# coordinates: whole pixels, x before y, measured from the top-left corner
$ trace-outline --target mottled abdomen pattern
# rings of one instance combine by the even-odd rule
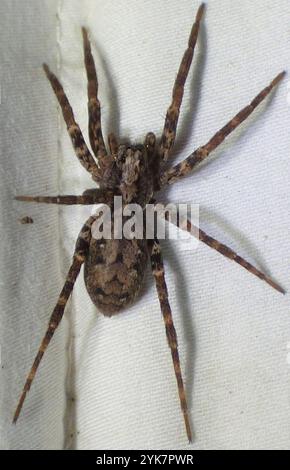
[[[115,314],[134,300],[137,295],[141,287],[147,261],[147,250],[146,241],[142,240],[113,240],[101,239],[99,240],[92,238],[88,255],[85,262],[84,277],[87,290],[93,302],[104,315],[110,316]]]

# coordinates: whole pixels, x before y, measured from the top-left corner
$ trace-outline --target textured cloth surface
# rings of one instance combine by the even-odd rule
[[[24,379],[38,346],[62,280],[59,244],[59,216],[54,209],[20,205],[12,200],[15,195],[20,193],[58,192],[58,175],[57,144],[58,126],[57,111],[42,71],[41,65],[45,57],[56,67],[57,50],[56,43],[56,14],[57,2],[49,0],[42,2],[35,0],[25,1],[8,0],[0,2],[0,38],[1,48],[0,55],[1,97],[0,115],[1,183],[0,260],[1,266],[0,300],[1,322],[1,448],[61,448],[63,440],[63,411],[65,407],[65,376],[66,372],[65,327],[60,331],[52,345],[49,356],[40,371],[38,386],[32,388],[24,412],[23,418],[16,427],[11,425],[13,413]],[[35,220],[33,225],[21,225],[17,220],[28,214]]]
[[[58,72],[86,138],[87,134],[86,85],[80,26],[87,25],[99,75],[104,134],[113,131],[124,139],[142,141],[147,131],[161,132],[173,84],[198,4],[189,0],[118,0],[82,0],[74,0],[20,1],[2,0],[0,5],[1,29],[1,252],[1,448],[60,448],[92,449],[105,448],[188,448],[180,409],[172,364],[154,284],[148,270],[141,298],[125,312],[111,319],[102,317],[90,301],[81,274],[64,319],[47,352],[25,404],[22,415],[16,428],[10,424],[14,406],[66,274],[79,230],[91,211],[87,208],[30,206],[12,202],[14,194],[79,194],[94,184],[75,157],[52,92],[42,73],[41,64],[45,59]],[[290,316],[289,295],[282,296],[238,266],[202,244],[192,252],[189,245],[172,240],[162,243],[170,301],[178,334],[181,360],[195,437],[192,449],[290,448],[290,359]],[[271,275],[290,292],[289,256],[290,122],[287,77],[280,87],[215,153],[206,165],[159,197],[163,201],[200,203],[200,226]],[[246,0],[240,2],[209,0],[192,70],[185,93],[176,148],[177,162],[205,142],[283,69],[290,69],[289,0]],[[34,217],[34,225],[22,226],[16,220],[25,214]]]

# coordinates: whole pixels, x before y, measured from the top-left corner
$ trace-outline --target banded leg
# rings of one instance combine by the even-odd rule
[[[91,47],[86,29],[82,27],[84,50],[85,64],[88,82],[88,102],[89,124],[89,136],[92,149],[97,158],[102,159],[107,153],[103,137],[101,125],[101,114],[100,103],[98,97],[98,80],[94,61],[91,50]]]
[[[240,256],[233,250],[209,235],[205,232],[187,220],[185,225],[180,224],[180,228],[190,233],[211,248],[217,251],[224,256],[231,260],[235,262],[260,279],[264,281],[280,293],[285,294],[284,289],[280,286],[268,276],[263,273],[255,267],[250,263]],[[169,219],[167,212],[165,216],[168,221]]]
[[[90,194],[76,195],[70,195],[48,196],[16,196],[14,200],[25,202],[31,202],[51,204],[72,205],[92,205],[102,203],[107,204],[111,204],[113,197],[113,193],[96,188],[96,189],[91,190]]]
[[[190,68],[193,59],[195,46],[196,44],[201,20],[204,11],[205,5],[201,4],[198,10],[195,21],[192,28],[188,43],[188,47],[185,52],[182,59],[174,85],[172,95],[172,101],[170,106],[167,111],[164,127],[159,146],[159,155],[161,160],[166,161],[168,159],[170,152],[174,145],[176,135],[176,131],[183,97],[185,84]]]
[[[43,67],[47,77],[59,102],[66,125],[76,154],[80,162],[83,166],[92,176],[95,181],[100,182],[101,180],[101,172],[97,165],[86,144],[79,126],[76,122],[74,116],[73,111],[63,89],[63,88],[56,76],[51,72],[48,66],[44,63]]]
[[[13,422],[16,423],[22,408],[26,395],[30,388],[40,363],[43,356],[63,316],[65,307],[72,291],[82,265],[85,260],[88,249],[91,236],[91,227],[96,217],[91,216],[83,227],[77,241],[72,263],[70,268],[64,285],[56,305],[50,318],[48,326],[45,334],[25,384],[21,395],[14,415]]]
[[[108,143],[111,155],[117,155],[118,149],[118,142],[116,137],[114,133],[110,133],[108,136]]]
[[[272,90],[281,80],[284,76],[286,72],[282,72],[264,89],[255,97],[249,105],[244,108],[231,120],[209,140],[207,144],[199,148],[183,161],[167,171],[165,171],[161,177],[161,186],[164,186],[168,184],[172,184],[190,173],[194,168],[198,164],[208,157],[210,153],[218,147],[225,139],[231,133],[244,121],[250,116],[255,109],[269,94]]]
[[[178,389],[179,397],[189,443],[192,441],[192,436],[188,414],[187,403],[181,370],[178,349],[177,336],[173,321],[172,314],[168,298],[168,293],[165,278],[165,273],[159,241],[157,239],[153,240],[147,240],[148,248],[151,259],[151,266],[153,275],[155,279],[156,286],[162,313],[165,325],[167,338],[171,352]]]

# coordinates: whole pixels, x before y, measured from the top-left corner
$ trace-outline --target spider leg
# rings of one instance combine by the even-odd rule
[[[285,294],[284,289],[275,282],[268,276],[263,273],[255,267],[250,263],[240,256],[233,250],[209,235],[205,232],[187,220],[185,225],[180,224],[180,228],[190,233],[198,239],[210,247],[229,259],[232,260],[241,266],[260,279],[264,281],[280,293]],[[165,216],[168,221],[169,219],[167,212]]]
[[[153,275],[155,279],[158,296],[165,325],[166,333],[168,342],[171,352],[178,389],[179,397],[184,419],[187,435],[189,442],[192,442],[192,436],[188,413],[187,403],[181,370],[178,349],[177,336],[173,321],[172,314],[168,298],[168,293],[165,278],[164,266],[159,242],[155,237],[155,240],[147,240],[148,248],[151,259],[151,266]]]
[[[95,199],[89,196],[85,196],[81,195],[80,196],[70,195],[62,195],[58,196],[19,196],[15,197],[15,200],[25,202],[31,202],[51,204],[72,205],[88,205],[96,203]]]
[[[172,101],[170,106],[167,111],[164,127],[159,146],[159,155],[161,160],[166,161],[174,145],[176,135],[176,131],[183,97],[185,84],[190,68],[193,59],[194,51],[197,40],[200,24],[204,10],[206,4],[201,4],[198,10],[195,21],[192,28],[188,43],[188,47],[185,52],[182,59],[174,85],[172,95]]]
[[[84,49],[85,65],[87,74],[88,84],[88,102],[89,124],[89,136],[92,149],[97,158],[102,159],[107,153],[103,137],[101,125],[101,114],[100,103],[98,97],[98,82],[95,64],[91,50],[91,46],[88,37],[87,31],[84,27],[82,28]]]
[[[97,188],[92,190],[91,194],[75,195],[44,196],[16,196],[14,200],[25,202],[31,202],[51,204],[74,205],[92,205],[102,203],[110,203],[113,198],[113,194],[109,192]]]
[[[116,155],[118,150],[118,142],[116,137],[114,133],[110,133],[108,136],[108,143],[111,155]]]
[[[172,184],[190,173],[194,167],[208,157],[210,153],[218,147],[225,139],[231,133],[244,121],[250,116],[255,109],[269,94],[272,90],[281,80],[284,76],[286,72],[282,72],[265,88],[255,97],[249,105],[244,108],[220,130],[212,137],[206,145],[200,147],[184,160],[180,163],[166,171],[165,171],[161,177],[161,186]]]
[[[51,72],[48,66],[44,63],[43,67],[47,77],[59,102],[68,131],[76,154],[80,162],[84,167],[92,176],[95,181],[100,182],[101,180],[101,172],[97,165],[86,144],[79,126],[76,122],[74,116],[73,111],[63,89],[63,88],[56,76]]]
[[[43,356],[63,316],[65,307],[72,291],[82,265],[86,257],[91,237],[91,227],[96,217],[92,216],[88,220],[81,231],[77,241],[72,263],[67,275],[65,282],[55,307],[49,321],[47,329],[31,369],[26,381],[21,395],[14,415],[13,422],[16,423],[22,408],[26,395],[30,388],[40,363]]]

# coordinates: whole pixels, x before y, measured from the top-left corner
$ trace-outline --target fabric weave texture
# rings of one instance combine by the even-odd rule
[[[289,295],[282,296],[238,266],[200,243],[195,250],[177,240],[167,240],[162,243],[170,301],[179,340],[179,347],[195,439],[192,446],[187,445],[171,359],[152,276],[148,269],[141,295],[135,305],[113,319],[103,318],[91,303],[81,273],[62,322],[43,360],[16,427],[11,424],[14,408],[67,272],[78,233],[90,213],[90,208],[29,205],[13,201],[15,194],[43,195],[78,194],[95,185],[76,159],[54,96],[41,68],[44,61],[57,73],[67,93],[81,128],[88,142],[86,82],[81,39],[81,25],[88,27],[98,73],[104,134],[113,131],[123,139],[140,142],[149,130],[160,136],[173,84],[198,5],[198,1],[108,0],[2,0],[0,4],[0,60],[1,98],[0,113],[1,183],[0,256],[1,270],[0,289],[1,381],[0,446],[6,449],[290,449],[290,314]],[[290,293],[289,220],[290,198],[290,83],[288,75],[276,91],[193,175],[160,194],[160,201],[200,204],[200,226],[272,276]],[[288,0],[245,0],[241,2],[209,0],[184,98],[175,153],[176,162],[186,157],[198,146],[204,143],[283,69],[290,70],[290,5]],[[27,214],[35,220],[33,225],[20,225],[18,219]]]

